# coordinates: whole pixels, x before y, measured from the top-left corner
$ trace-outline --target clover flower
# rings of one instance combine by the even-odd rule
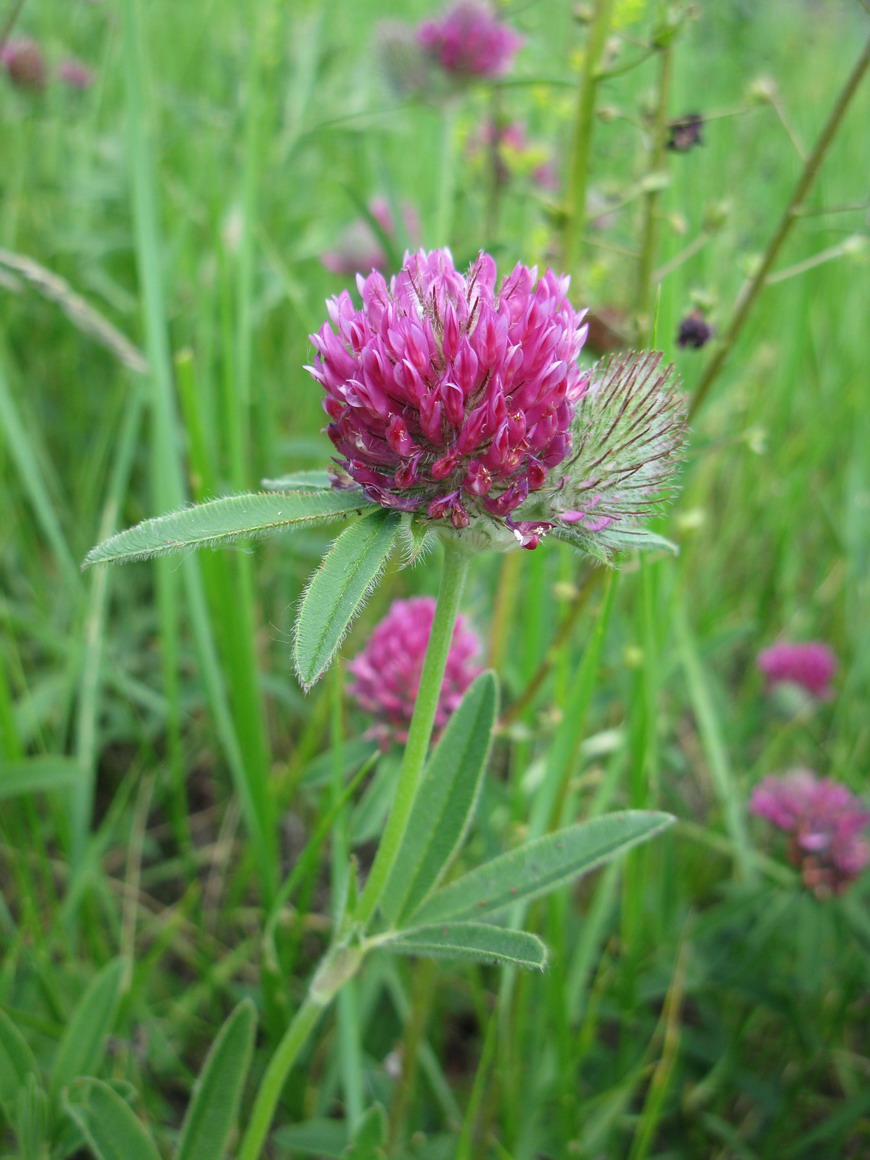
[[[837,669],[837,660],[832,650],[822,642],[789,643],[781,642],[761,651],[757,659],[757,667],[765,675],[767,688],[771,689],[780,684],[786,683],[800,686],[811,696],[819,700],[829,700],[832,694],[831,681]]]
[[[842,893],[870,862],[870,845],[861,833],[870,821],[870,813],[859,799],[844,786],[830,779],[820,779],[811,770],[795,769],[779,777],[770,774],[754,789],[750,804],[751,812],[789,834],[789,860],[800,869],[804,884],[819,897]]]
[[[327,431],[340,456],[339,465],[373,502],[465,529],[477,514],[503,520],[546,482],[548,471],[562,461],[570,449],[570,424],[588,379],[575,363],[585,337],[581,314],[573,309],[566,296],[569,281],[548,271],[536,283],[536,270],[518,264],[496,290],[496,265],[489,255],[481,253],[465,277],[456,271],[448,249],[408,255],[400,273],[388,284],[378,272],[357,280],[364,306],[358,311],[346,290],[327,304],[335,331],[328,321],[311,339],[318,352],[313,365],[306,368],[327,392],[324,407],[331,421]]]
[[[83,91],[88,89],[93,85],[95,78],[93,72],[80,61],[73,58],[67,58],[60,63],[57,74],[59,79],[70,88]]]
[[[460,80],[489,79],[501,76],[509,69],[515,54],[524,41],[512,28],[497,19],[490,5],[479,0],[459,0],[438,20],[424,21],[417,30],[417,39],[422,49],[436,61],[445,72]]]
[[[47,73],[44,56],[38,44],[30,38],[22,37],[0,44],[0,64],[6,71],[10,80],[16,87],[34,92],[40,92],[46,87]]]
[[[364,650],[346,666],[354,679],[347,689],[364,711],[375,718],[376,724],[372,731],[385,747],[392,741],[405,743],[419,688],[423,665],[434,618],[436,601],[428,596],[394,601],[387,614],[374,629]],[[440,732],[459,705],[465,692],[482,670],[474,662],[481,651],[481,641],[468,626],[464,617],[459,616],[455,625],[435,720],[436,731]]]

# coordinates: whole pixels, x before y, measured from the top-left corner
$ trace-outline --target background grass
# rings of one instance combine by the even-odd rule
[[[86,985],[119,952],[130,957],[124,997],[102,1075],[131,1084],[131,1100],[169,1149],[209,1042],[241,995],[253,995],[262,1016],[256,1076],[299,998],[330,924],[329,843],[296,860],[338,790],[329,749],[350,753],[366,726],[331,677],[304,699],[291,676],[289,634],[295,601],[327,538],[314,532],[289,542],[81,576],[77,561],[108,531],[182,502],[237,490],[329,458],[318,391],[302,369],[327,296],[344,286],[318,259],[373,195],[415,207],[423,246],[450,244],[459,263],[486,245],[502,263],[555,261],[560,197],[518,176],[502,193],[495,223],[485,178],[462,145],[492,108],[528,120],[529,134],[563,173],[584,34],[567,5],[534,2],[509,13],[527,39],[511,81],[467,94],[450,113],[390,95],[371,50],[378,20],[423,18],[426,4],[225,2],[95,5],[30,0],[18,22],[54,62],[72,52],[95,68],[96,85],[80,94],[53,83],[39,96],[1,87],[0,245],[56,273],[145,353],[152,373],[136,374],[27,280],[0,262],[0,463],[5,511],[0,526],[0,748],[7,768],[39,756],[75,785],[3,801],[0,996],[45,1068]],[[631,562],[611,581],[612,609],[597,584],[540,685],[498,740],[469,858],[495,854],[529,831],[626,804],[671,809],[680,824],[647,850],[531,911],[554,962],[543,978],[374,960],[319,1035],[287,1095],[272,1155],[340,1155],[343,1125],[377,1098],[390,1113],[391,1155],[494,1157],[857,1157],[870,1150],[867,883],[827,906],[806,897],[745,809],[759,777],[802,764],[865,791],[868,762],[870,424],[867,417],[868,248],[856,252],[768,286],[693,430],[682,493],[661,526],[681,546],[680,558]],[[693,256],[656,282],[655,341],[694,389],[707,353],[676,348],[677,321],[700,299],[720,328],[787,200],[802,162],[867,32],[866,12],[848,4],[705,5],[675,42],[669,115],[705,114],[704,147],[669,157],[656,268],[666,269],[715,217],[719,226]],[[648,150],[645,112],[656,97],[653,58],[601,85],[590,180],[595,206],[626,202],[605,224],[591,219],[572,293],[575,303],[631,313]],[[498,659],[507,708],[523,695],[587,578],[567,551],[551,544],[534,553],[477,560],[465,604]],[[866,142],[870,93],[864,86],[777,266],[787,269],[867,231]],[[754,655],[778,638],[827,640],[842,661],[834,701],[792,713],[763,695]],[[352,656],[395,595],[435,590],[436,567],[390,573],[342,651]],[[615,11],[623,62],[642,58],[657,6],[624,0]],[[280,881],[300,865],[274,947],[261,970],[262,931]],[[758,78],[775,79],[777,106],[750,98]],[[351,806],[339,812],[337,850],[354,840]]]

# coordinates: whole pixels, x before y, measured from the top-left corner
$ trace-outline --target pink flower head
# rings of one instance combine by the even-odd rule
[[[829,779],[821,779],[807,769],[795,769],[779,777],[768,775],[753,791],[750,806],[752,812],[790,835],[789,860],[800,869],[803,881],[819,897],[841,893],[870,863],[870,845],[861,833],[870,821],[870,811],[843,785]]]
[[[324,388],[329,435],[341,458],[338,463],[374,503],[465,529],[478,514],[501,523],[546,482],[548,472],[569,454],[571,421],[589,380],[575,362],[585,339],[582,317],[567,300],[568,281],[548,271],[536,282],[537,271],[518,264],[496,289],[496,266],[491,256],[481,252],[466,276],[456,272],[450,252],[444,249],[407,255],[402,270],[388,284],[378,272],[356,279],[364,305],[358,311],[346,290],[327,304],[331,319],[311,338],[318,353],[309,371]]]
[[[524,41],[512,28],[497,19],[490,5],[479,0],[459,0],[438,20],[425,21],[417,30],[418,41],[423,50],[437,61],[443,70],[459,79],[494,78],[502,75],[509,69],[515,54]]]
[[[757,660],[758,669],[765,675],[768,690],[782,683],[798,684],[810,695],[820,700],[828,700],[832,694],[831,681],[837,669],[837,660],[831,649],[822,642],[807,642],[794,644],[784,643],[775,644],[759,653]]]
[[[58,78],[69,87],[78,90],[86,90],[94,84],[94,73],[80,61],[72,58],[68,58],[60,63],[58,70]]]
[[[422,670],[435,612],[435,600],[428,596],[394,601],[387,615],[375,628],[364,650],[346,666],[354,679],[347,689],[364,711],[372,715],[377,722],[374,731],[386,746],[391,740],[405,743],[419,688]],[[435,720],[436,731],[440,732],[459,705],[465,692],[482,670],[474,661],[481,651],[481,643],[476,634],[467,627],[465,619],[459,616],[455,625]]]
[[[47,76],[45,62],[42,51],[37,43],[29,38],[24,37],[7,41],[0,46],[0,64],[6,71],[11,81],[16,87],[36,92],[42,91],[46,85]]]
[[[384,272],[388,263],[388,257],[381,242],[368,220],[361,218],[352,223],[338,235],[334,250],[325,252],[321,257],[322,265],[335,274],[350,275],[360,272],[367,273],[374,269]],[[369,211],[386,236],[393,237],[396,231],[395,224],[388,204],[384,198],[374,198],[369,204]],[[411,206],[403,206],[403,217],[408,234],[416,239],[420,233],[419,219]]]

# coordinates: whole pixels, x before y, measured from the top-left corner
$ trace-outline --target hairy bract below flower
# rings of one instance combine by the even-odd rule
[[[523,40],[511,27],[497,19],[490,5],[479,0],[459,0],[438,20],[424,21],[416,32],[419,44],[440,66],[444,71],[460,79],[486,79],[501,76],[508,70]]]
[[[843,785],[829,779],[820,779],[811,770],[795,769],[779,777],[768,775],[753,791],[750,806],[752,812],[790,835],[789,860],[800,869],[803,882],[820,897],[841,893],[870,863],[870,845],[862,834],[870,819],[870,810]]]
[[[402,270],[389,284],[377,273],[357,280],[364,304],[358,311],[346,291],[328,303],[331,318],[312,339],[318,354],[308,371],[324,386],[329,435],[340,455],[338,486],[359,486],[371,501],[454,531],[478,535],[481,546],[534,548],[550,531],[599,557],[630,543],[638,524],[667,494],[683,437],[683,403],[674,388],[672,368],[660,369],[660,354],[630,354],[584,372],[576,363],[586,335],[583,317],[567,300],[568,279],[519,265],[498,285],[494,259],[482,252],[466,275],[458,274],[447,249],[407,256]]]
[[[354,679],[347,689],[364,711],[372,715],[376,722],[373,732],[384,743],[405,741],[419,690],[422,670],[435,612],[435,600],[428,596],[394,601],[387,615],[375,628],[364,650],[346,666]],[[474,661],[481,652],[481,641],[468,626],[464,617],[459,616],[455,625],[435,720],[436,731],[440,732],[459,705],[465,692],[482,670]]]
[[[781,642],[761,651],[757,659],[758,668],[765,676],[768,690],[780,684],[791,684],[800,686],[811,696],[820,700],[828,700],[832,694],[831,682],[837,668],[837,659],[832,650],[822,642],[789,643]]]

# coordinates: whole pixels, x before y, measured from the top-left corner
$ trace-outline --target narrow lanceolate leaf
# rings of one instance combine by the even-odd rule
[[[529,900],[547,893],[567,882],[607,862],[616,856],[659,833],[674,821],[670,814],[648,811],[626,811],[599,817],[550,834],[500,856],[463,876],[430,896],[413,916],[414,926],[470,917],[488,918],[516,902]]]
[[[40,792],[47,792],[62,788],[67,788],[85,776],[83,768],[75,759],[59,756],[47,756],[26,758],[9,762],[0,762],[0,800]]]
[[[425,771],[401,846],[381,900],[383,913],[392,926],[401,926],[406,915],[412,914],[442,879],[461,846],[473,817],[491,744],[492,729],[496,718],[498,694],[495,673],[487,672],[478,677],[466,693],[459,707],[453,715]]]
[[[98,1160],[162,1160],[153,1141],[126,1101],[109,1085],[97,1079],[82,1079],[73,1085],[66,1094],[65,1109],[79,1127]]]
[[[384,568],[393,546],[399,528],[399,515],[379,508],[350,526],[337,538],[312,577],[303,597],[295,627],[294,662],[301,683],[307,691],[319,678],[330,664],[353,619],[357,615]]]
[[[125,963],[119,958],[110,962],[93,978],[72,1014],[58,1048],[52,1069],[50,1093],[54,1099],[66,1085],[81,1076],[92,1075],[97,1069],[104,1053],[106,1038],[112,1031],[118,1006]]]
[[[0,1011],[0,1107],[4,1110],[7,1120],[11,1118],[18,1092],[25,1087],[28,1074],[33,1074],[37,1079],[41,1073],[32,1051],[15,1024],[5,1012]]]
[[[547,947],[538,937],[527,932],[510,930],[484,923],[466,922],[453,922],[413,928],[382,944],[385,950],[412,956],[421,956],[445,959],[498,963],[528,968],[543,969],[547,961]]]
[[[235,1123],[240,1099],[252,1055],[256,1016],[254,1005],[250,999],[245,999],[233,1012],[225,1022],[210,1050],[201,1074],[195,1084],[192,1099],[185,1118],[176,1160],[220,1160],[225,1155]]]
[[[245,538],[261,537],[341,518],[373,507],[358,493],[306,489],[287,493],[263,493],[236,495],[214,500],[151,519],[115,535],[93,548],[86,556],[83,567],[104,563],[128,562],[204,547],[217,547]]]
[[[305,470],[279,477],[261,480],[261,486],[267,491],[292,491],[304,488],[309,488],[321,490],[332,490],[332,481],[328,471],[312,470]],[[370,501],[365,500],[360,491],[355,492],[357,498],[366,504]]]

